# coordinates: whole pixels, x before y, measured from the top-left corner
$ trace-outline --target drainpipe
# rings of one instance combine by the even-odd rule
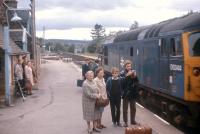
[[[26,32],[26,28],[25,28],[21,25],[23,32],[22,39],[23,49],[26,53],[27,51],[27,40],[26,37],[27,39]]]
[[[11,87],[11,64],[10,51],[10,47],[9,43],[10,45],[9,38],[9,28],[8,26],[4,26],[3,33],[4,51],[5,49],[5,91],[6,89],[5,94],[5,104],[8,106],[12,105],[11,104],[11,97],[10,93]]]

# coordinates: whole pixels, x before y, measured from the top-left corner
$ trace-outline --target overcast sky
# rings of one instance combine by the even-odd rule
[[[190,10],[196,11],[200,11],[200,4],[199,0],[36,0],[36,16],[37,36],[42,37],[42,30],[45,26],[45,38],[70,39],[76,39],[87,40],[91,39],[90,32],[93,27],[96,23],[101,24],[105,27],[107,34],[111,31],[128,30],[130,26],[134,21],[138,21],[139,26],[149,25],[172,18],[181,16],[185,14]],[[18,0],[18,7],[29,7],[30,0]]]

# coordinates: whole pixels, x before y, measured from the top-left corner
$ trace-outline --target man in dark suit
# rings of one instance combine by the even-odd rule
[[[85,64],[82,65],[82,75],[85,81],[86,78],[85,75],[90,69],[89,65],[90,59],[88,58],[85,59]]]

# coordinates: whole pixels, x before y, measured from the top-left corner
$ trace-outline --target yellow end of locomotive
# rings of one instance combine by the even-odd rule
[[[184,72],[184,88],[185,86],[184,93],[184,100],[187,101],[196,102],[200,102],[200,30],[198,31],[187,32],[183,34],[183,40],[184,58],[184,67],[185,65]]]

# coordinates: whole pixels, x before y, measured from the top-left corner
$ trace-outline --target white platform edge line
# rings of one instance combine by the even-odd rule
[[[136,105],[144,109],[144,107],[138,103],[136,103]]]
[[[170,123],[166,121],[157,115],[155,114],[153,115],[164,123],[168,125],[170,125]]]

